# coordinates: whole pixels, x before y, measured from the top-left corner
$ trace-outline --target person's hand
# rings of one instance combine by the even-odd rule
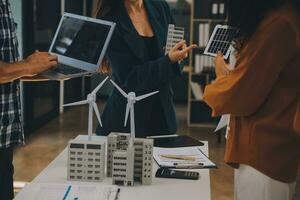
[[[188,55],[188,54],[192,49],[197,47],[197,45],[192,44],[194,45],[187,46],[185,41],[182,41],[178,43],[169,51],[168,55],[172,63],[175,63],[181,61],[189,56]]]
[[[215,69],[217,77],[220,76],[229,75],[230,73],[229,65],[226,63],[223,55],[221,52],[218,52],[218,53],[214,61],[215,65]]]
[[[28,66],[28,74],[29,76],[33,76],[51,68],[55,67],[57,64],[57,56],[53,55],[50,55],[50,54],[46,52],[41,52],[37,51],[31,55],[26,59],[25,58],[26,66],[27,68]]]

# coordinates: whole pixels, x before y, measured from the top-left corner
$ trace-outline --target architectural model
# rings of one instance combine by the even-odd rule
[[[98,141],[94,139],[86,141],[82,140],[70,140],[68,147],[68,175],[67,173],[68,180],[79,181],[86,181],[97,182],[102,181],[105,177],[105,143],[101,139]]]
[[[129,136],[127,136],[124,134],[111,133],[108,137],[108,165],[107,172],[108,176],[112,176],[112,180],[114,184],[118,184],[127,186],[131,186],[134,184],[133,181],[138,181],[144,184],[151,184],[152,180],[152,169],[153,141],[148,139],[135,139],[135,134],[134,104],[139,101],[158,93],[158,91],[137,97],[135,93],[131,92],[127,95],[114,81],[110,80],[113,84],[124,97],[127,98],[127,105],[126,110],[125,121],[124,126],[126,126],[128,119],[130,113],[130,128],[131,132]]]
[[[113,155],[115,151],[126,151],[126,150],[128,147],[129,142],[130,134],[114,133],[110,133],[107,138],[107,172],[106,170],[107,177],[112,177],[112,169],[113,159]]]
[[[183,40],[184,40],[184,28],[180,27],[177,27],[173,24],[169,24],[168,30],[167,41],[165,51],[166,56],[169,52],[175,45]]]
[[[129,186],[133,186],[134,184],[134,157],[135,151],[134,147],[129,147],[125,150],[116,151],[113,153],[112,166],[112,184],[119,185]]]
[[[68,180],[86,181],[101,182],[105,177],[105,142],[99,137],[92,137],[93,127],[93,110],[95,111],[98,121],[102,127],[102,124],[98,108],[96,102],[96,95],[97,93],[108,79],[108,77],[103,81],[87,96],[87,100],[82,101],[74,103],[63,105],[66,106],[73,106],[80,105],[89,104],[88,132],[88,140],[79,140],[75,139],[70,141],[68,147],[68,166],[67,168]]]
[[[130,134],[122,133],[112,133],[108,136],[107,147],[108,151],[107,160],[107,177],[113,177],[113,184],[127,185],[124,179],[120,180],[119,175],[125,176],[123,174],[119,174],[124,170],[128,167],[134,166],[134,170],[133,177],[134,181],[140,182],[144,185],[150,185],[152,182],[152,178],[153,144],[153,139],[147,139],[135,138],[134,143],[134,156],[133,160],[131,159],[126,159],[131,163],[127,163],[120,166],[119,163],[122,162],[122,157],[118,154],[126,155],[126,150],[128,149]],[[123,169],[121,170],[117,167],[119,166]]]

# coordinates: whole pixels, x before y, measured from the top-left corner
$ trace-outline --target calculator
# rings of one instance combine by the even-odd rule
[[[200,175],[199,174],[198,172],[186,171],[181,171],[168,168],[159,168],[156,173],[155,177],[162,178],[166,178],[183,179],[194,180],[198,180]]]

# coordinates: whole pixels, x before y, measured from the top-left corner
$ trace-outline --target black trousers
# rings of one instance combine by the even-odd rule
[[[13,175],[14,171],[13,164],[13,148],[3,148],[5,149],[0,149],[0,200],[12,200],[14,196],[13,183]]]

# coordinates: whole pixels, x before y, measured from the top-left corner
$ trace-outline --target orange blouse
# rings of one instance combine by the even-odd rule
[[[290,5],[286,5],[281,8],[269,14],[263,21],[254,35],[249,39],[247,43],[239,53],[239,57],[237,61],[236,67],[229,75],[223,76],[219,76],[214,83],[206,87],[204,97],[204,99],[213,110],[213,116],[218,116],[224,114],[231,114],[230,126],[225,155],[225,162],[236,168],[241,164],[245,164],[253,167],[270,177],[279,181],[286,182],[295,182],[300,162],[300,16],[294,8]]]

